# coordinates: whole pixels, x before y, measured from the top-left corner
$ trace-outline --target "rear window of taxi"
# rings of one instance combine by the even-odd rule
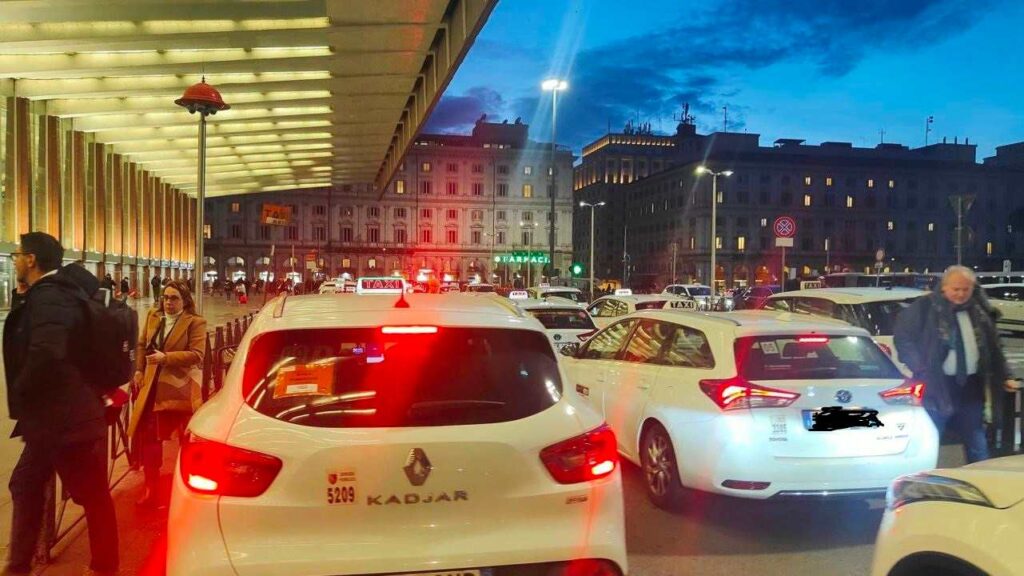
[[[527,312],[538,319],[545,328],[549,330],[564,329],[570,329],[593,330],[595,326],[590,316],[586,311],[577,309],[532,309]]]
[[[556,360],[544,333],[525,330],[413,326],[405,327],[288,330],[265,333],[252,341],[243,376],[243,392],[247,404],[266,416],[300,425],[331,428],[364,428],[465,425],[513,421],[539,413],[557,403],[563,393]]]
[[[735,353],[740,376],[752,381],[763,380],[849,379],[894,379],[902,377],[898,369],[876,343],[867,337],[839,335],[835,336],[819,335],[803,336],[763,336],[738,338],[735,343]]]

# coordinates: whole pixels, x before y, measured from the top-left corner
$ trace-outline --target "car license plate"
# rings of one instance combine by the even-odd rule
[[[882,422],[877,418],[877,410],[853,408],[846,409],[839,407],[826,407],[816,410],[802,410],[803,424],[808,431],[830,431],[851,428],[874,428],[883,426]]]

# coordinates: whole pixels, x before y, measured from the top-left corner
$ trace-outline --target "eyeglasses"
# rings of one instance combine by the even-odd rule
[[[177,301],[183,299],[179,296],[175,295],[164,295],[166,296],[162,296],[162,299],[166,301]]]
[[[8,255],[11,260],[15,260],[17,256],[23,256],[33,254],[35,253],[23,252],[13,252]]]

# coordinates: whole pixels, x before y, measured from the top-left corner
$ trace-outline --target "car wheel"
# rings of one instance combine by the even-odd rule
[[[670,509],[680,502],[683,490],[679,480],[676,456],[668,433],[660,424],[654,423],[646,430],[641,440],[641,466],[644,477],[646,492],[652,503],[663,509]]]

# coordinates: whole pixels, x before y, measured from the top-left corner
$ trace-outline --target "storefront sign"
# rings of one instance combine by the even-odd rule
[[[518,251],[512,253],[497,255],[493,258],[496,263],[523,263],[546,264],[550,262],[548,254],[535,252]]]

